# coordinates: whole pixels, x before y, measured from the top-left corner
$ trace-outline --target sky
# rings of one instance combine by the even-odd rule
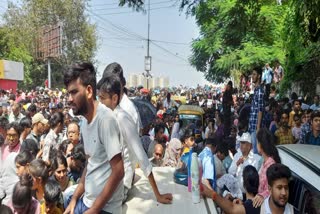
[[[169,76],[171,86],[184,85],[190,86],[203,85],[208,83],[201,72],[198,72],[189,64],[188,59],[191,54],[191,41],[199,36],[199,30],[193,17],[187,17],[184,12],[180,12],[178,6],[173,3],[177,2],[173,0],[150,0],[150,38],[152,41],[150,44],[150,54],[152,58],[152,65],[151,74],[154,76]],[[144,72],[144,58],[147,53],[147,35],[148,17],[146,13],[141,13],[133,12],[131,8],[124,8],[118,7],[118,0],[112,0],[104,1],[102,0],[93,0],[89,3],[88,12],[91,22],[96,24],[99,38],[96,58],[98,62],[98,70],[101,74],[106,66],[112,62],[118,62],[123,67],[125,76],[128,77],[130,73],[138,74]]]
[[[208,83],[201,72],[198,72],[189,64],[188,59],[191,54],[191,41],[199,36],[199,30],[193,17],[187,17],[184,12],[179,12],[179,5],[175,3],[180,1],[174,0],[150,0],[150,40],[150,55],[152,58],[152,65],[151,74],[154,76],[168,76],[170,80],[170,86],[184,85],[189,86],[203,85]],[[118,6],[118,0],[91,0],[86,11],[89,21],[97,26],[98,38],[98,49],[96,53],[96,60],[98,69],[98,73],[102,73],[104,69],[109,63],[118,62],[123,67],[126,78],[132,73],[136,74],[140,74],[144,72],[144,58],[147,54],[147,34],[148,18],[147,13],[133,11],[131,8]],[[7,0],[0,0],[0,15],[4,12],[7,6]]]

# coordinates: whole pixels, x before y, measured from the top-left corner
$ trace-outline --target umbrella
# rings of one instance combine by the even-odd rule
[[[151,123],[154,119],[156,116],[156,109],[152,104],[152,103],[145,99],[137,98],[136,98],[131,101],[135,104],[135,105],[140,115],[141,120],[143,128],[144,127],[145,127]]]

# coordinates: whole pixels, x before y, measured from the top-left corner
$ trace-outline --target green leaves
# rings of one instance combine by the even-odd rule
[[[197,70],[203,72],[208,79],[218,82],[222,82],[231,75],[240,76],[235,72],[249,73],[253,67],[258,65],[262,66],[268,62],[270,63],[277,59],[284,60],[283,42],[281,42],[283,18],[282,8],[277,6],[276,2],[267,1],[243,0],[210,0],[206,1],[198,1],[191,7],[194,7],[196,21],[200,28],[200,37],[192,43],[193,56],[191,58],[191,64],[195,66]]]
[[[289,0],[289,9],[286,14],[285,21],[286,31],[285,29],[284,39],[285,49],[287,56],[287,71],[285,77],[285,81],[282,88],[284,91],[290,88],[292,83],[300,83],[303,93],[315,94],[315,88],[316,82],[319,77],[320,65],[320,27],[319,23],[320,13],[319,9],[320,3],[318,0],[305,0],[299,1]]]
[[[52,87],[61,87],[63,82],[62,79],[62,71],[65,66],[78,61],[93,61],[97,46],[96,42],[97,38],[96,27],[88,21],[85,11],[87,4],[87,0],[23,0],[21,5],[17,6],[12,3],[9,3],[8,9],[4,16],[4,24],[2,32],[6,41],[2,42],[2,35],[0,38],[0,55],[4,58],[11,60],[22,61],[25,66],[25,82],[19,83],[19,87],[24,87],[31,88],[36,86],[43,85],[47,75],[46,59],[37,58],[36,52],[41,30],[45,27],[59,24],[62,28],[62,56],[52,59]]]

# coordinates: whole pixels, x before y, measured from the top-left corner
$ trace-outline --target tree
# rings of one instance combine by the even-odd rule
[[[284,91],[290,88],[292,83],[299,82],[302,90],[305,94],[315,95],[315,86],[319,80],[320,66],[320,10],[319,12],[320,2],[317,0],[307,0],[297,1],[291,0],[289,3],[290,8],[285,19],[286,25],[285,38],[284,38],[286,46],[287,58],[287,70],[282,89]]]
[[[65,66],[80,61],[93,61],[96,48],[96,42],[97,38],[95,25],[90,23],[85,13],[85,9],[87,4],[87,0],[24,0],[19,7],[9,2],[8,9],[4,16],[5,22],[3,27],[3,31],[8,38],[8,41],[15,41],[7,46],[11,49],[1,57],[11,60],[23,61],[25,68],[25,78],[24,82],[19,84],[19,87],[30,88],[44,84],[45,79],[47,79],[47,74],[46,59],[38,58],[36,52],[41,30],[45,27],[60,24],[62,27],[62,56],[52,59],[52,85],[56,87],[62,86],[62,71]],[[15,49],[21,55],[13,55]],[[24,57],[20,53],[24,53],[29,57]]]
[[[203,72],[208,80],[218,82],[222,82],[231,75],[234,71],[243,72],[250,72],[252,68],[258,65],[263,66],[266,62],[270,63],[276,60],[283,61],[285,54],[283,50],[283,43],[281,39],[281,29],[283,17],[282,12],[284,8],[277,5],[275,1],[237,0],[232,0],[220,1],[216,0],[200,1],[193,1],[183,0],[181,4],[181,8],[186,7],[187,13],[195,16],[197,23],[200,28],[200,36],[197,40],[193,41],[192,47],[193,53],[190,59],[192,65],[199,71]]]
[[[119,6],[123,6],[128,5],[126,6],[131,7],[137,10],[138,10],[142,9],[144,5],[144,1],[142,0],[119,0]]]
[[[315,94],[315,84],[320,81],[319,75],[320,67],[320,0],[303,0],[299,1],[291,0],[284,1],[279,6],[278,1],[254,0],[227,0],[223,1],[213,0],[181,0],[181,10],[186,10],[186,14],[195,16],[197,23],[200,28],[200,36],[192,44],[193,52],[190,62],[199,71],[204,72],[206,78],[210,80],[220,82],[236,72],[247,72],[257,65],[262,66],[267,62],[271,62],[277,59],[285,68],[285,73],[284,80],[281,84],[281,90],[284,94],[295,83],[300,83],[301,88],[304,93]]]

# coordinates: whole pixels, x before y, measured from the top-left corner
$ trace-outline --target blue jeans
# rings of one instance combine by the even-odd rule
[[[84,203],[83,201],[83,197],[81,197],[77,202],[74,210],[74,214],[82,214],[89,209]],[[112,214],[105,211],[101,210],[99,214]],[[70,202],[72,197],[72,195],[67,199],[69,205]]]
[[[79,198],[75,207],[74,212],[76,214],[81,214],[88,210],[89,208],[85,205],[83,201],[83,197],[80,198],[80,200]]]
[[[251,132],[251,140],[253,152],[256,154],[258,154],[257,144],[256,131],[252,131],[254,132]]]

